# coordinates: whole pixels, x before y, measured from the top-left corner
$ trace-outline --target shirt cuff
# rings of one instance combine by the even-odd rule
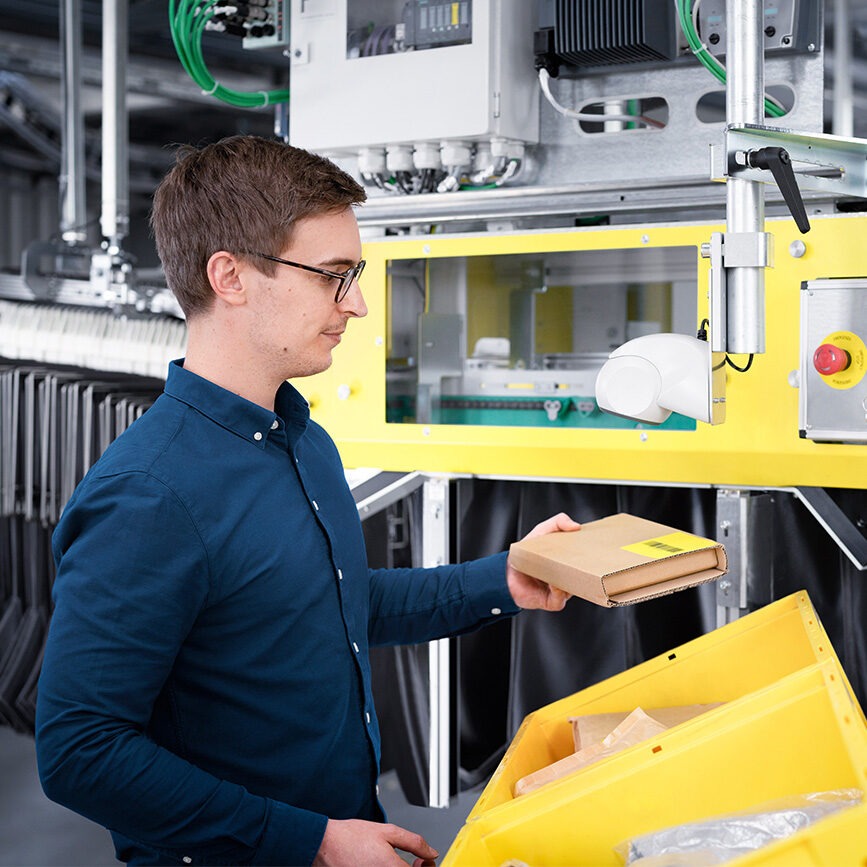
[[[514,601],[508,588],[506,577],[506,568],[508,551],[496,554],[466,563],[466,594],[471,603],[473,611],[480,620],[486,620],[503,615],[513,615],[522,610]]]
[[[278,801],[269,800],[270,808],[266,826],[251,864],[258,865],[310,865],[316,857],[322,842],[328,820],[326,816],[282,803]]]

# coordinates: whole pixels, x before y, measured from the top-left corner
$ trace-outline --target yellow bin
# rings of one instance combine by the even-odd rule
[[[849,788],[867,789],[867,723],[805,592],[801,592],[528,716],[479,802],[442,862],[442,867],[497,867],[514,858],[532,867],[601,867],[621,864],[614,848],[626,839],[662,828],[752,808],[793,794]],[[518,798],[510,796],[514,780],[572,752],[570,715],[713,702],[725,704],[642,743]],[[789,839],[738,860],[736,864],[799,864],[864,867],[864,807],[859,807],[824,820]],[[760,861],[782,850],[792,860]],[[825,827],[835,827],[838,833],[823,837]]]
[[[658,707],[729,702],[775,683],[783,677],[825,660],[839,661],[805,591],[799,591],[694,640],[527,715],[505,755],[467,818],[474,819],[491,809],[511,802],[516,781],[570,754],[574,750],[570,716],[631,711],[638,706],[649,712]],[[853,711],[867,727],[862,709],[856,706]],[[545,789],[525,795],[521,799],[535,798]],[[840,676],[848,690],[852,692],[841,668]],[[689,728],[695,720],[677,726]],[[721,707],[702,716],[718,714]]]
[[[785,840],[780,841],[729,863],[742,867],[864,867],[867,863],[867,804],[857,808],[841,812],[818,823]]]

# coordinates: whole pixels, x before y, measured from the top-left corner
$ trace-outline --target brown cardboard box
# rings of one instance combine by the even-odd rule
[[[727,571],[726,552],[721,544],[668,526],[622,513],[584,524],[580,531],[555,533],[522,540],[511,545],[510,562],[518,570],[589,601],[607,607],[630,604],[714,580]]]

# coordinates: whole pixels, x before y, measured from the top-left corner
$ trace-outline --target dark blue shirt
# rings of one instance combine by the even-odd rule
[[[318,850],[328,817],[383,819],[375,793],[380,743],[370,684],[368,646],[426,641],[469,630],[516,610],[505,583],[505,554],[433,569],[369,570],[360,523],[335,444],[310,417],[306,401],[287,383],[279,388],[273,413],[171,363],[164,395],[98,461],[70,499],[55,534],[55,605],[38,692],[37,751],[41,781],[48,796],[111,829],[121,860],[153,864],[310,864]]]

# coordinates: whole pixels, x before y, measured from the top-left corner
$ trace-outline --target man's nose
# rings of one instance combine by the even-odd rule
[[[341,301],[338,306],[344,312],[352,316],[360,318],[366,316],[368,311],[358,280],[353,280],[346,295]]]

